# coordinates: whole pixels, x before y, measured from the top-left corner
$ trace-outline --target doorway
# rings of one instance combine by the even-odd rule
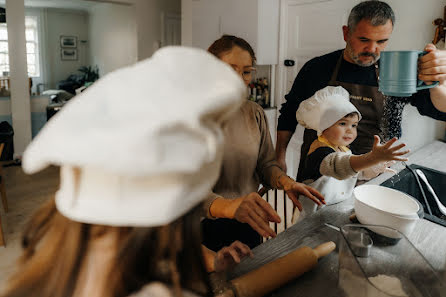
[[[277,68],[277,85],[276,100],[278,108],[285,101],[284,97],[290,90],[297,74],[304,64],[312,58],[331,52],[338,49],[344,48],[345,44],[342,33],[342,26],[347,23],[348,15],[352,7],[357,4],[360,0],[281,0],[280,17],[279,58],[279,64]],[[288,146],[286,159],[288,176],[296,177],[304,128],[299,124]],[[293,66],[284,66],[284,60],[292,60],[295,62]]]

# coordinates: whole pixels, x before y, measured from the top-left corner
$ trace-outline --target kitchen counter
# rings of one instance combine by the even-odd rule
[[[304,246],[315,247],[323,242],[330,241],[339,242],[339,233],[323,224],[327,222],[339,226],[350,223],[349,218],[354,208],[354,200],[351,198],[338,204],[327,206],[301,222],[292,226],[275,238],[260,245],[253,250],[254,258],[248,258],[243,260],[229,276],[230,279],[246,273],[260,266],[289,253],[299,247]],[[346,296],[338,287],[338,249],[321,259],[316,267],[302,276],[273,292],[271,296],[295,297],[340,296]],[[446,266],[446,228],[421,218],[416,224],[415,228],[408,238],[433,267],[437,271],[445,276],[446,272],[443,271]],[[436,141],[410,154],[408,164],[416,164],[442,171],[446,171],[446,143]],[[391,177],[392,173],[386,173],[368,182],[368,184],[379,184]],[[403,165],[397,164],[395,169],[401,170]]]

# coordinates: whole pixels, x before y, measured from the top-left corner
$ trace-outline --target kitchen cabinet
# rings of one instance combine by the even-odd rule
[[[257,64],[262,65],[272,65],[278,63],[278,46],[279,24],[279,1],[275,0],[194,0],[192,3],[192,45],[200,48],[207,49],[211,43],[225,34],[235,35],[248,41],[255,51],[257,58]]]

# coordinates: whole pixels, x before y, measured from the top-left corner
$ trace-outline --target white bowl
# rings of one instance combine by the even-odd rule
[[[414,228],[416,222],[419,218],[417,214],[419,206],[411,197],[401,192],[381,186],[375,185],[362,185],[355,188],[353,192],[355,199],[354,205],[356,214],[358,221],[362,224],[380,225],[393,228],[408,236]],[[390,234],[383,234],[378,229],[373,231],[385,236],[394,237]]]
[[[367,205],[380,211],[402,217],[413,218],[418,218],[419,204],[410,196],[400,191],[386,187],[377,185],[362,185],[355,188],[353,192],[354,197]]]
[[[358,220],[361,224],[376,225],[390,227],[397,230],[407,236],[411,233],[413,229],[418,218],[409,218],[398,216],[380,211],[365,204],[356,199],[355,200],[355,210],[356,216]],[[397,238],[396,233],[389,233],[381,231],[385,229],[379,228],[373,229],[372,231],[385,236],[392,238]]]

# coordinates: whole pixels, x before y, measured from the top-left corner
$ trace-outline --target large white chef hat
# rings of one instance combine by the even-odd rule
[[[218,177],[221,163],[223,136],[220,125],[242,104],[246,89],[242,81],[232,68],[203,50],[181,47],[167,47],[158,51],[149,59],[107,75],[72,100],[50,120],[25,151],[23,158],[23,170],[28,173],[34,173],[52,164],[61,166],[61,184],[56,196],[56,206],[64,216],[79,222],[117,226],[159,226],[173,221],[201,202],[210,191]]]
[[[297,122],[306,128],[316,130],[318,135],[321,135],[323,131],[331,126],[339,120],[348,114],[354,112],[358,113],[359,121],[361,118],[361,114],[357,109],[350,101],[348,92],[343,88],[339,86],[335,87],[331,86],[326,87],[317,91],[313,96],[301,102],[296,113]]]

